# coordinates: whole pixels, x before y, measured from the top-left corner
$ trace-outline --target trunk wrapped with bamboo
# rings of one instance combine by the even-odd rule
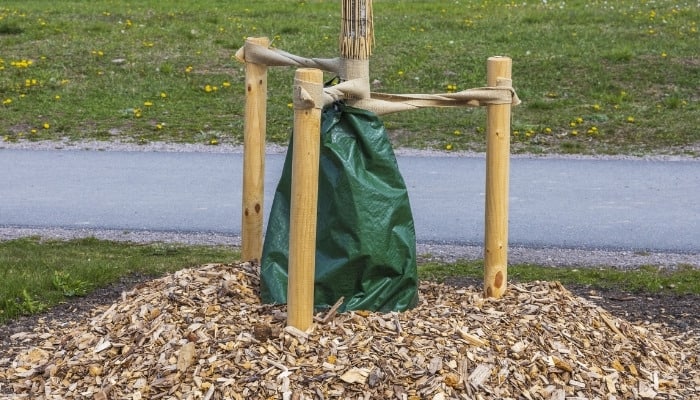
[[[343,58],[358,60],[367,60],[371,54],[374,40],[373,25],[372,0],[344,0],[342,10],[342,21],[340,43],[340,51]]]

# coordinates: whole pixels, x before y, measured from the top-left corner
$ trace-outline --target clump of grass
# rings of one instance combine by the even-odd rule
[[[67,241],[42,240],[37,237],[0,242],[0,323],[17,316],[37,313],[75,296],[84,296],[96,289],[117,281],[122,277],[135,274],[157,277],[180,269],[212,262],[231,262],[238,259],[239,254],[231,248],[204,246],[185,246],[173,244],[158,244],[136,245],[128,243],[106,241],[90,238]]]
[[[22,34],[24,30],[18,25],[13,23],[0,23],[0,35],[17,35]]]
[[[509,266],[508,271],[509,280],[527,282],[539,280],[548,281],[559,281],[566,285],[571,284],[588,286],[592,288],[613,289],[632,292],[655,293],[700,294],[700,270],[685,265],[675,269],[668,269],[655,266],[644,266],[640,268],[629,270],[624,270],[612,268],[593,267],[548,267],[526,264]],[[431,263],[423,265],[419,268],[419,276],[423,279],[442,281],[448,278],[463,277],[478,279],[483,279],[483,262],[458,262],[453,264]]]

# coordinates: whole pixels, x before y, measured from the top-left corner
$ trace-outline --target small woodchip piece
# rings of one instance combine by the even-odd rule
[[[341,314],[323,312],[316,316],[316,324],[306,332],[285,326],[285,306],[260,304],[258,293],[258,266],[248,263],[231,265],[213,264],[183,270],[123,294],[121,301],[98,309],[85,323],[13,335],[17,351],[0,357],[0,386],[11,389],[13,399],[272,399],[652,399],[699,399],[700,382],[697,340],[686,337],[664,338],[661,327],[633,325],[572,294],[556,282],[538,282],[511,286],[502,300],[486,299],[477,288],[452,288],[429,282],[421,283],[419,306],[404,313],[349,312]]]

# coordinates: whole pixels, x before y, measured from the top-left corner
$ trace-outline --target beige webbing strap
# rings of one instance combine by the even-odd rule
[[[368,60],[357,60],[341,58],[339,65],[339,76],[342,82],[337,85],[325,88],[326,100],[327,104],[340,100],[362,99],[370,97],[369,76],[369,64]]]
[[[304,58],[278,49],[268,48],[252,42],[246,41],[245,45],[236,52],[235,57],[241,62],[247,62],[272,66],[293,66],[307,68],[315,68],[334,73],[339,73],[340,67],[340,58],[327,59],[317,58]]]
[[[466,90],[454,93],[434,94],[393,94],[371,93],[370,98],[361,99],[350,103],[352,106],[369,110],[379,115],[392,113],[428,107],[476,107],[495,104],[510,104],[514,106],[521,103],[512,85],[511,79],[500,79],[496,87],[485,87]]]
[[[294,109],[309,109],[311,108],[322,109],[324,105],[324,96],[323,85],[315,82],[309,82],[298,79],[295,76],[294,85],[293,103]]]
[[[393,94],[371,93],[369,86],[369,61],[344,58],[324,59],[300,57],[277,49],[271,49],[247,40],[245,45],[235,54],[240,61],[271,66],[294,66],[319,69],[338,74],[343,81],[337,85],[325,88],[319,93],[299,93],[294,100],[295,108],[309,108],[310,100],[318,108],[344,99],[352,106],[369,110],[379,115],[428,107],[477,107],[492,104],[504,104],[519,105],[520,101],[509,79],[498,79],[497,86],[469,89],[454,93],[432,94]]]

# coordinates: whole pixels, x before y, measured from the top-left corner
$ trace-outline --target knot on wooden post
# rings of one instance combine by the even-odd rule
[[[267,65],[264,63],[246,62],[245,69],[245,81],[246,89],[244,131],[243,177],[241,243],[241,251],[243,260],[260,260],[262,254],[263,216],[261,212],[264,202],[264,177],[267,100]],[[247,38],[244,48],[247,49],[253,47],[266,49],[269,45],[269,38],[263,37],[259,38]]]
[[[488,297],[500,298],[506,292],[507,278],[508,225],[509,166],[510,144],[510,121],[512,104],[518,99],[514,97],[511,103],[505,102],[494,102],[487,105],[487,140],[486,163],[485,213],[484,274],[484,294]],[[504,57],[490,57],[487,63],[487,86],[492,87],[504,87],[508,88],[512,87],[511,76],[512,62],[510,58]]]

